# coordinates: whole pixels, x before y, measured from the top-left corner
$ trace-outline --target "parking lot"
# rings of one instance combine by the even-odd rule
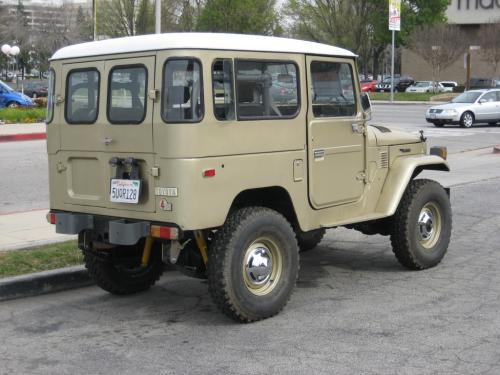
[[[174,271],[167,271],[158,284],[148,292],[129,297],[115,297],[95,287],[0,303],[0,373],[53,374],[282,374],[497,374],[500,370],[500,275],[497,271],[500,267],[500,202],[498,195],[500,180],[500,155],[492,154],[492,145],[500,144],[500,127],[456,128],[437,129],[423,120],[424,105],[408,106],[375,105],[372,122],[416,132],[423,128],[431,143],[449,146],[452,173],[437,175],[443,184],[451,187],[453,218],[452,241],[443,262],[435,268],[418,272],[406,271],[392,255],[389,238],[381,236],[366,236],[344,228],[331,229],[319,247],[301,255],[300,277],[290,302],[277,317],[246,325],[236,324],[218,312],[208,295],[206,281],[188,278]],[[26,142],[26,147],[38,149],[43,142]],[[13,190],[9,196],[15,202],[16,194]],[[43,159],[38,162],[43,174]]]

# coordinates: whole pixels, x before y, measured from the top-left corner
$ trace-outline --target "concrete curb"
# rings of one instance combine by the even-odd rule
[[[94,285],[94,283],[90,278],[87,271],[83,265],[65,268],[18,276],[4,279],[0,279],[0,301],[4,301],[19,298],[27,297],[73,289]]]
[[[0,135],[0,142],[22,141],[37,140],[46,139],[46,133],[45,133],[39,132],[41,133],[26,133],[16,134]]]

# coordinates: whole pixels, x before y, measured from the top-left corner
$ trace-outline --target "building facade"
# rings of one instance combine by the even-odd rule
[[[478,41],[478,35],[480,32],[480,26],[489,23],[500,23],[500,0],[451,0],[450,4],[446,12],[447,19],[449,24],[457,25],[467,34],[467,41],[464,41],[464,50],[469,49],[471,57],[471,77],[490,78],[498,78],[500,75],[498,68],[495,72],[495,67],[484,58],[481,53],[481,47]],[[432,80],[432,69],[430,65],[416,53],[407,49],[403,49],[401,59],[401,70],[403,74],[412,76],[416,80]],[[463,84],[466,80],[466,69],[465,56],[461,56],[449,67],[441,71],[439,79],[456,81]],[[500,45],[500,35],[493,35],[490,37],[496,39]]]

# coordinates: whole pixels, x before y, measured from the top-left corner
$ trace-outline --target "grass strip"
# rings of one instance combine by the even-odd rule
[[[66,267],[83,264],[83,256],[81,252],[77,247],[77,241],[69,241],[65,242],[40,246],[27,249],[0,252],[0,278],[8,277]]]
[[[394,93],[394,101],[429,101],[431,97],[436,96],[436,94],[432,93],[401,93],[397,92],[399,93]],[[389,101],[391,94],[389,93],[373,92],[369,94],[371,100],[382,100]]]
[[[6,123],[31,123],[42,122],[45,120],[46,112],[46,108],[4,108],[0,110],[0,119]]]

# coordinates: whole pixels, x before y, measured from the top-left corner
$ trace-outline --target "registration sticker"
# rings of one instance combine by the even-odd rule
[[[126,203],[137,204],[139,200],[141,181],[139,180],[116,179],[112,179],[110,189],[110,201],[118,203]]]

